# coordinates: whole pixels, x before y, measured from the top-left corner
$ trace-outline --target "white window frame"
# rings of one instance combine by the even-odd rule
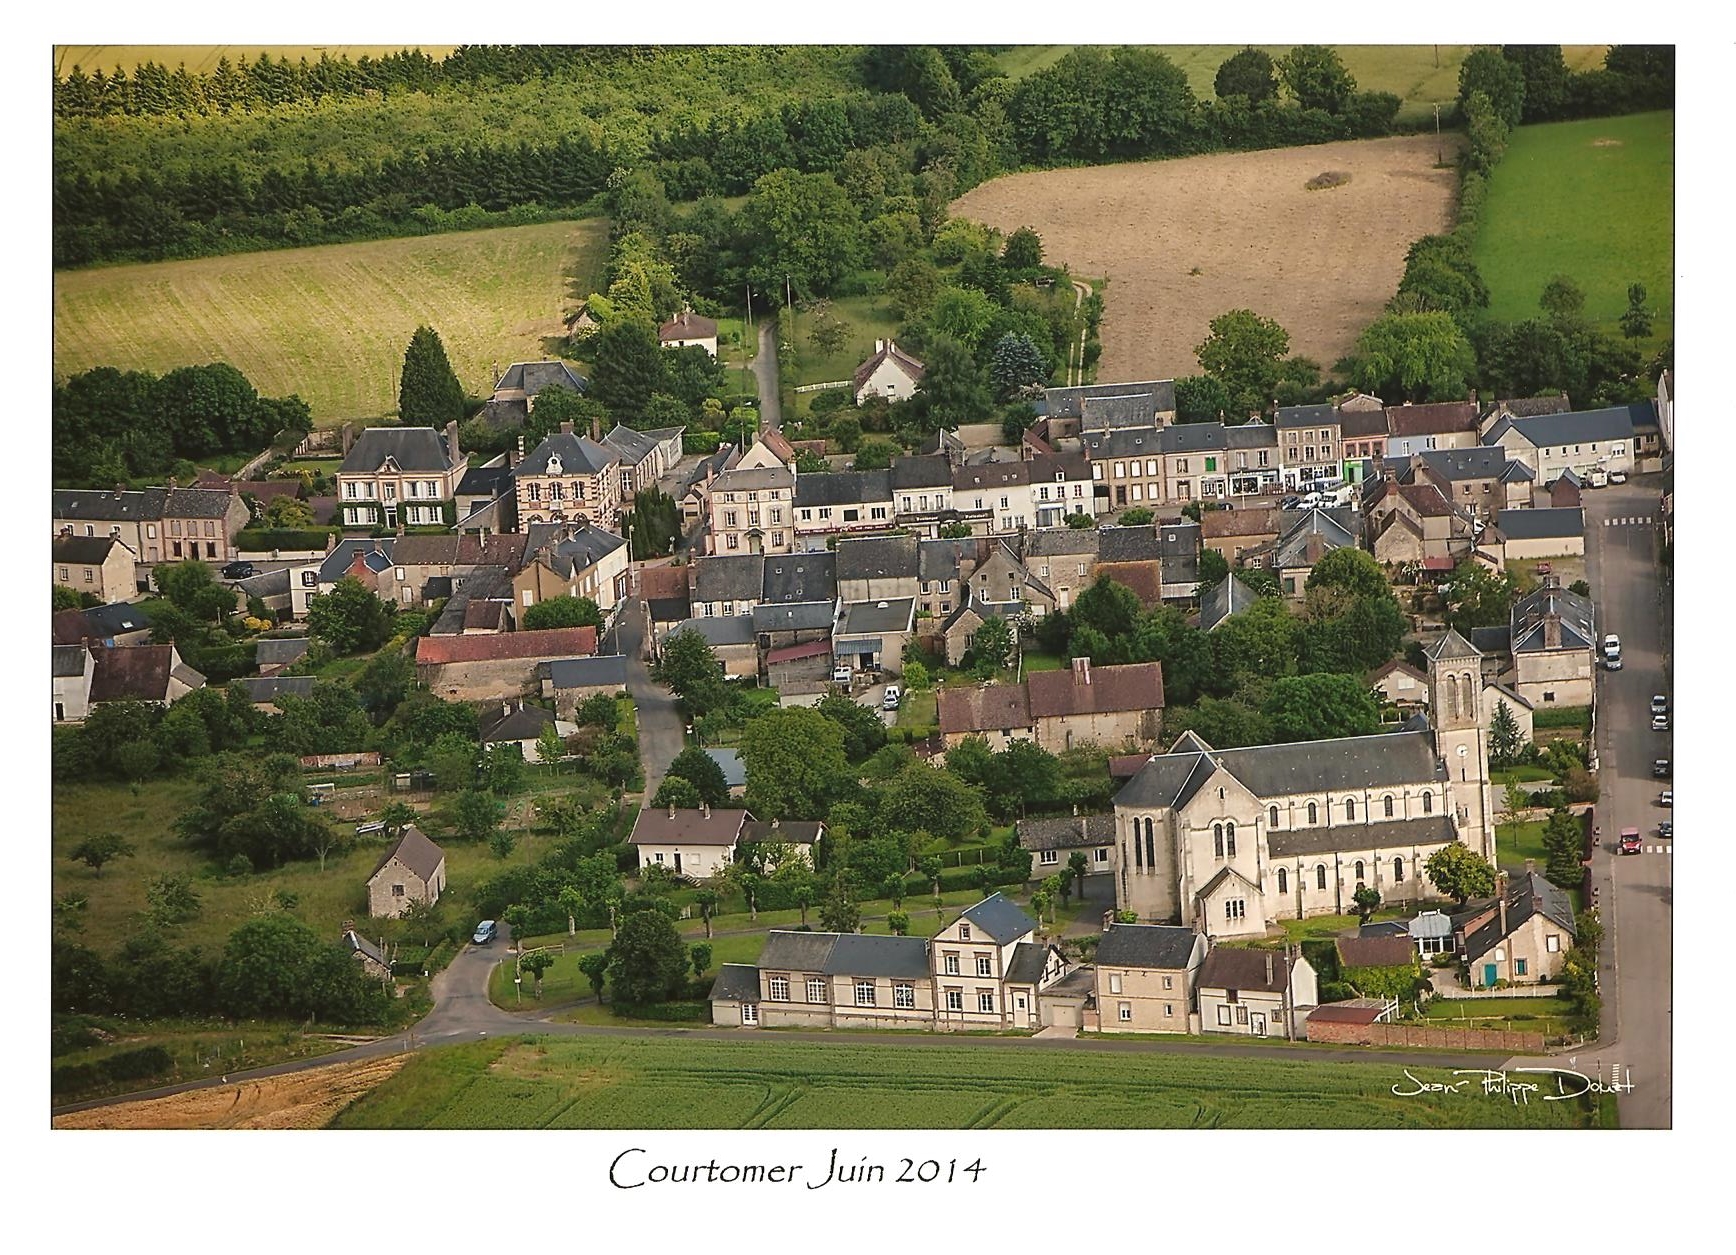
[[[978,990],[978,1012],[984,1014],[993,1014],[995,1010],[994,1003],[994,992],[987,990]]]
[[[1132,1018],[1132,1011],[1131,1004],[1126,1002],[1122,1002],[1118,1004],[1119,1019],[1122,1022],[1131,1022]]]
[[[949,1011],[962,1012],[962,989],[950,988],[944,991],[945,1008]]]
[[[741,1024],[746,1025],[757,1025],[759,1021],[757,1003],[745,1002],[741,1004]]]
[[[893,987],[894,999],[894,1008],[899,1009],[915,1009],[915,1000],[914,985],[910,983],[895,983]]]
[[[859,1007],[876,1007],[876,990],[875,983],[871,980],[857,980],[855,984],[855,1005]]]
[[[787,977],[779,975],[768,977],[768,999],[778,1001],[790,1001],[790,984]]]

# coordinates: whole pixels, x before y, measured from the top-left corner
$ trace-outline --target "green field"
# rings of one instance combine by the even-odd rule
[[[1401,98],[1400,121],[1416,121],[1433,118],[1432,104],[1456,100],[1459,66],[1475,45],[1337,45],[1336,50],[1361,91],[1388,91]],[[1215,99],[1213,81],[1219,66],[1244,45],[1156,45],[1187,75],[1194,94],[1203,100]],[[1068,46],[1027,45],[998,54],[996,60],[1009,75],[1018,78],[1051,66],[1070,50]],[[1578,71],[1601,67],[1605,46],[1563,46],[1564,59],[1571,70]],[[1276,60],[1289,50],[1289,45],[1257,45]]]
[[[320,426],[395,413],[396,377],[409,336],[420,322],[436,327],[466,392],[486,396],[493,386],[492,368],[547,356],[545,339],[561,335],[570,274],[587,291],[599,286],[606,247],[606,222],[595,219],[57,273],[54,281],[54,371],[58,378],[100,365],[162,372],[176,366],[224,360],[237,368],[266,396],[300,394]]]
[[[846,297],[830,301],[831,315],[846,325],[849,335],[839,352],[827,355],[819,352],[807,337],[814,317],[799,310],[795,314],[795,345],[789,363],[783,370],[785,381],[791,387],[816,383],[851,380],[858,365],[873,354],[875,340],[894,336],[898,323],[881,297]]]
[[[1586,316],[1604,329],[1619,334],[1616,320],[1627,306],[1626,289],[1634,280],[1644,283],[1655,318],[1653,344],[1672,336],[1673,260],[1673,111],[1517,128],[1491,180],[1474,249],[1475,260],[1491,292],[1490,317],[1505,321],[1537,316],[1540,290],[1556,273],[1571,276],[1586,293]]]
[[[1411,1088],[1399,1066],[1278,1059],[1217,1059],[1166,1053],[1099,1055],[1016,1046],[812,1043],[767,1033],[737,1041],[653,1038],[500,1040],[426,1051],[332,1121],[337,1128],[1222,1128],[1589,1127],[1595,1114],[1581,1101],[1519,1104],[1468,1089],[1452,1096],[1395,1097],[1393,1087]],[[1444,1070],[1411,1068],[1420,1079],[1448,1079]]]

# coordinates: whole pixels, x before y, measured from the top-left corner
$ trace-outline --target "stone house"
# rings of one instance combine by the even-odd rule
[[[384,853],[367,880],[370,917],[399,917],[411,902],[437,903],[447,884],[446,862],[443,849],[410,824]]]
[[[559,659],[548,663],[546,677],[541,678],[541,696],[554,701],[556,715],[564,719],[572,719],[578,707],[591,698],[600,695],[612,697],[627,688],[626,658],[620,655],[601,655],[588,658]]]
[[[550,434],[516,464],[513,471],[517,515],[522,525],[545,523],[587,523],[612,531],[619,527],[621,499],[620,454],[597,441],[595,421],[591,438],[577,435],[571,422],[562,422],[560,432]]]
[[[1020,847],[1033,853],[1031,877],[1039,881],[1066,866],[1072,853],[1083,852],[1087,857],[1086,875],[1114,874],[1115,824],[1113,814],[1067,816],[1018,820],[1014,828]]]
[[[311,698],[317,679],[313,676],[291,676],[279,674],[270,676],[252,677],[241,677],[231,682],[242,689],[255,709],[264,712],[280,710],[279,699],[283,697]]]
[[[519,694],[539,689],[539,666],[560,659],[592,656],[596,651],[597,633],[592,626],[492,634],[421,637],[416,644],[417,678],[436,694],[448,700],[479,701],[498,699],[502,693]]]
[[[1408,403],[1387,407],[1385,413],[1388,429],[1385,457],[1395,462],[1428,450],[1467,449],[1478,445],[1478,405],[1474,400],[1419,404]]]
[[[1493,534],[1485,537],[1485,547],[1498,551],[1504,561],[1573,556],[1581,556],[1585,554],[1584,511],[1578,507],[1518,510],[1503,515]]]
[[[933,1028],[935,1019],[934,992],[926,938],[772,930],[768,936],[749,988],[745,972],[732,974],[743,987],[720,980],[711,995],[714,1023],[772,1027]]]
[[[1167,504],[1179,507],[1195,500],[1204,503],[1225,502],[1235,506],[1268,503],[1284,491],[1278,429],[1273,424],[1256,421],[1234,424],[1187,424],[1165,429],[1162,435],[1164,478]]]
[[[430,427],[396,427],[366,428],[348,449],[337,473],[342,525],[349,528],[449,525],[448,509],[456,512],[456,491],[468,468],[468,458],[460,451],[457,422],[448,422],[443,434]]]
[[[1029,532],[1023,538],[1023,562],[1028,575],[1040,582],[1052,598],[1055,608],[1066,610],[1093,580],[1098,559],[1101,529],[1076,529],[1060,528]]]
[[[560,359],[512,363],[499,378],[481,414],[491,426],[503,429],[521,428],[534,408],[538,397],[551,387],[583,395],[588,391],[588,381]]]
[[[1517,985],[1538,984],[1557,975],[1575,940],[1576,927],[1569,896],[1538,873],[1528,871],[1508,886],[1502,876],[1494,902],[1467,917],[1455,917],[1456,948],[1465,959],[1472,989],[1487,989],[1502,981]]]
[[[1168,502],[1165,486],[1161,429],[1155,426],[1127,427],[1118,426],[1081,435],[1081,443],[1092,474],[1093,513],[1104,513],[1137,506],[1151,508]]]
[[[1303,1036],[1307,1014],[1318,1004],[1318,984],[1315,970],[1305,957],[1272,951],[1216,947],[1210,950],[1200,968],[1197,989],[1202,1031],[1253,1036]]]
[[[1537,508],[1575,509],[1582,507],[1584,483],[1572,470],[1563,470],[1549,485],[1534,488],[1532,504]]]
[[[730,617],[750,613],[762,601],[765,582],[765,556],[757,554],[710,555],[695,559],[690,568],[692,618]],[[794,555],[779,555],[784,561],[794,562]]]
[[[1401,481],[1431,483],[1462,510],[1485,523],[1495,521],[1506,508],[1529,508],[1533,476],[1528,467],[1518,462],[1519,471],[1515,472],[1505,450],[1491,445],[1464,448],[1433,450],[1416,453],[1400,473]]]
[[[1269,568],[1277,575],[1282,596],[1298,604],[1304,597],[1308,578],[1321,559],[1337,549],[1358,547],[1361,523],[1352,509],[1314,509],[1282,512],[1285,528],[1271,545],[1243,553],[1243,565]]]
[[[1586,411],[1500,418],[1484,432],[1483,444],[1502,446],[1511,458],[1524,462],[1540,482],[1552,482],[1563,470],[1570,469],[1583,478],[1594,468],[1634,473],[1635,432],[1631,408],[1622,406]]]
[[[970,578],[991,551],[992,542],[986,538],[973,537],[958,539],[925,539],[920,541],[918,552],[919,587],[917,605],[919,618],[945,619],[968,595]]]
[[[1368,679],[1369,685],[1386,702],[1403,707],[1427,706],[1428,680],[1424,673],[1400,659],[1393,659],[1372,673]]]
[[[1476,530],[1472,518],[1447,498],[1432,484],[1398,484],[1395,474],[1390,472],[1372,483],[1372,489],[1364,499],[1364,518],[1368,547],[1378,561],[1388,565],[1417,564],[1446,570],[1471,553],[1476,546]]]
[[[875,340],[875,353],[855,369],[852,386],[855,402],[859,407],[871,397],[883,397],[893,401],[907,401],[915,392],[925,373],[925,365],[889,340]]]
[[[1036,525],[1032,491],[1032,463],[1020,461],[965,464],[953,472],[953,507],[960,519],[979,535],[1011,535]]]
[[[687,630],[696,633],[711,646],[726,679],[751,679],[759,674],[759,655],[751,616],[746,613],[726,617],[694,618],[672,626],[658,640],[659,655],[670,636]]]
[[[89,709],[95,669],[95,659],[87,643],[80,642],[73,644],[52,644],[52,715],[54,723],[84,720]]]
[[[1110,924],[1102,935],[1093,958],[1095,996],[1101,1032],[1186,1033],[1196,1031],[1192,1023],[1196,989],[1207,953],[1206,937],[1190,928],[1137,924]]]
[[[640,568],[638,575],[638,595],[648,609],[652,633],[658,636],[675,623],[684,621],[694,615],[690,582],[697,565],[669,566],[646,565]]]
[[[234,538],[251,520],[243,499],[227,490],[171,487],[134,490],[53,489],[52,494],[53,534],[58,537],[113,537],[132,551],[138,562],[148,567],[162,561],[197,559],[209,562],[226,562],[236,557]]]
[[[1035,743],[1055,753],[1088,743],[1110,748],[1133,749],[1157,744],[1164,701],[1161,663],[1154,662],[1092,668],[1090,658],[1073,658],[1070,670],[1028,672],[1025,682]]]
[[[1040,986],[1048,972],[1048,948],[1033,942],[1038,923],[998,891],[967,909],[935,933],[928,948],[934,988],[935,1027],[943,1031],[982,1029],[1036,1028],[1041,1026],[1034,985]],[[1035,973],[1014,973],[1021,959],[1028,965],[1034,958],[1038,965]],[[1016,995],[1006,988],[1009,975],[1018,975],[1021,988]],[[1063,964],[1049,979],[1058,979],[1066,970]]]
[[[467,578],[486,568],[517,572],[525,560],[527,535],[509,533],[492,535],[408,535],[394,538],[390,546],[390,574],[383,598],[403,606],[424,605],[463,587]]]
[[[1052,453],[1028,456],[1025,461],[1029,476],[1029,492],[1032,514],[1031,526],[1042,528],[1064,526],[1070,516],[1095,516],[1097,508],[1091,462],[1082,454]]]
[[[1174,423],[1176,418],[1175,388],[1173,379],[1045,388],[1040,411],[1046,418],[1053,438],[1061,438],[1118,427],[1161,427]]]
[[[1274,424],[1279,438],[1281,475],[1284,487],[1306,491],[1316,480],[1346,478],[1344,467],[1348,458],[1342,449],[1340,413],[1329,402],[1311,405],[1281,407],[1276,410]]]
[[[1387,412],[1378,398],[1359,394],[1337,403],[1344,462],[1349,471],[1368,460],[1386,456],[1389,431]],[[1348,477],[1354,482],[1354,475]]]
[[[361,936],[353,929],[346,929],[341,943],[368,976],[388,984],[392,983],[392,960],[381,946]]]
[[[1593,698],[1595,683],[1595,657],[1598,645],[1593,602],[1560,586],[1558,577],[1548,576],[1541,588],[1515,602],[1510,613],[1510,645],[1515,675],[1513,689],[1533,705],[1589,706]]]
[[[712,481],[708,501],[709,514],[705,553],[722,555],[751,554],[787,554],[795,548],[794,496],[796,475],[788,467],[781,466],[741,467],[721,473]]]
[[[1035,740],[1027,689],[1024,684],[986,684],[944,687],[937,695],[937,722],[945,745],[950,748],[971,735],[984,735],[993,751],[1003,750],[1015,739]]]
[[[626,539],[597,525],[583,523],[564,525],[554,537],[527,554],[524,564],[512,577],[512,599],[515,610],[521,617],[524,610],[540,602],[561,597],[590,598],[608,621],[618,607],[628,599],[630,554]]]
[[[1240,564],[1242,554],[1275,542],[1279,535],[1283,513],[1275,506],[1252,506],[1204,511],[1199,521],[1202,545],[1222,556],[1233,566]]]
[[[514,700],[503,700],[496,706],[485,706],[478,718],[478,740],[485,751],[504,744],[517,745],[526,764],[542,763],[538,740],[551,727],[563,741],[578,731],[576,725],[558,717],[556,713],[540,706],[526,705],[523,699]]]
[[[744,828],[754,817],[744,809],[714,809],[704,803],[697,809],[642,807],[627,842],[636,849],[640,867],[659,865],[669,868],[675,875],[693,880],[704,880],[722,873],[733,861],[737,846],[744,838]]]
[[[73,536],[56,536],[51,544],[51,556],[53,584],[98,598],[103,604],[124,599],[136,592],[135,569],[137,555],[122,542],[112,536],[86,537]]]

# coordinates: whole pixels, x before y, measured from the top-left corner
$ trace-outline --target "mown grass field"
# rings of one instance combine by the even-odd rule
[[[894,1045],[802,1042],[766,1033],[741,1040],[565,1039],[500,1040],[426,1051],[333,1119],[336,1128],[1420,1128],[1589,1127],[1595,1112],[1582,1101],[1516,1104],[1504,1096],[1465,1092],[1401,1098],[1390,1091],[1415,1087],[1392,1065],[1128,1053],[1112,1057],[1023,1047],[931,1045],[916,1039]],[[1421,1079],[1448,1080],[1445,1069],[1410,1070]]]
[[[1538,294],[1555,274],[1567,274],[1586,292],[1585,316],[1611,333],[1619,334],[1617,320],[1626,307],[1629,283],[1644,283],[1655,318],[1652,346],[1673,335],[1673,110],[1517,128],[1491,180],[1473,253],[1491,294],[1490,317],[1515,321],[1538,315]]]
[[[1475,45],[1338,45],[1335,49],[1362,91],[1389,91],[1401,98],[1400,121],[1417,121],[1433,117],[1432,103],[1456,100],[1459,66]],[[1160,50],[1187,73],[1193,92],[1202,99],[1215,99],[1213,81],[1219,66],[1244,45],[1158,45]],[[1051,66],[1070,50],[1069,46],[1025,45],[998,54],[996,60],[1009,75],[1017,79]],[[1563,46],[1564,60],[1573,71],[1600,67],[1606,46]],[[1290,49],[1288,45],[1257,45],[1276,60]]]
[[[410,335],[420,322],[435,326],[466,392],[486,396],[493,388],[492,368],[545,357],[544,338],[559,336],[571,274],[586,291],[599,286],[608,242],[606,221],[595,219],[57,273],[54,280],[54,371],[58,378],[100,365],[160,372],[182,365],[226,360],[266,395],[300,394],[320,426],[395,414],[397,376]]]

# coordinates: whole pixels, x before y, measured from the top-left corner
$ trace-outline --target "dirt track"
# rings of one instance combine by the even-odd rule
[[[1205,337],[1211,317],[1241,306],[1278,320],[1290,334],[1291,350],[1331,367],[1390,298],[1403,271],[1404,252],[1415,238],[1450,226],[1455,177],[1451,169],[1435,169],[1436,139],[1430,135],[1012,175],[983,184],[953,203],[952,212],[1009,231],[1028,224],[1041,234],[1047,260],[1068,264],[1077,276],[1108,278],[1099,380],[1163,378],[1198,373],[1194,349]],[[1352,175],[1345,185],[1308,191],[1306,181],[1331,170]]]
[[[55,1118],[52,1125],[58,1129],[322,1129],[347,1104],[393,1075],[408,1057],[400,1054],[351,1064],[342,1064],[154,1099],[103,1107]]]

